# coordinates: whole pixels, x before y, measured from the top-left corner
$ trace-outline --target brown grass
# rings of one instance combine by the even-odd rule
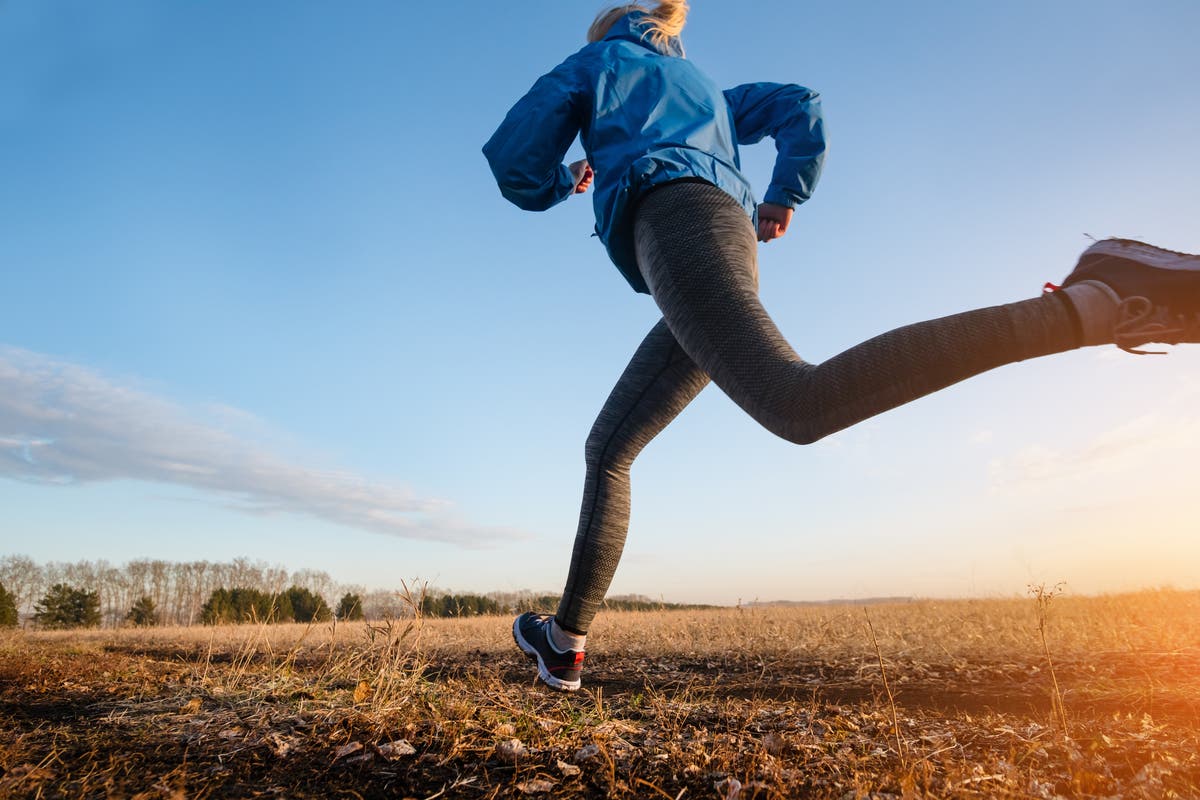
[[[1075,797],[1200,797],[1200,592],[1154,591],[1099,598],[1058,597],[1040,610],[1035,600],[931,601],[871,606],[868,620],[860,607],[744,608],[703,612],[604,613],[592,629],[584,692],[561,696],[533,683],[533,671],[511,643],[508,618],[401,620],[388,624],[302,625],[6,634],[0,638],[0,797],[464,797],[784,798],[789,797]],[[1057,693],[1046,665],[1052,655]]]

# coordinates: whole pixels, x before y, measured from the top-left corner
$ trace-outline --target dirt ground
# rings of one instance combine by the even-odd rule
[[[0,642],[0,798],[136,797],[471,798],[530,797],[733,798],[1050,797],[1200,798],[1200,593],[1156,592],[1115,598],[1063,598],[1043,617],[1044,645],[1034,602],[1013,600],[603,615],[594,630],[581,693],[559,694],[533,683],[531,666],[510,643],[507,617],[361,624],[7,634]]]

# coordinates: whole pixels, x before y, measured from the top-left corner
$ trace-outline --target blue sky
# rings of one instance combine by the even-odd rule
[[[478,148],[533,80],[578,47],[595,8],[578,3],[460,4],[454,14],[387,3],[46,3],[12,0],[0,7],[0,550],[45,560],[251,558],[328,570],[337,580],[387,588],[415,575],[458,590],[561,589],[577,518],[584,437],[608,390],[657,314],[649,298],[631,293],[593,238],[589,200],[576,198],[544,214],[525,214],[501,200]],[[761,79],[802,83],[822,92],[832,145],[824,179],[784,239],[761,248],[763,301],[802,356],[817,361],[895,325],[1029,296],[1067,273],[1090,236],[1122,235],[1200,253],[1200,109],[1195,84],[1200,6],[1190,2],[820,4],[697,2],[684,36],[690,57],[724,86]],[[1080,592],[1200,582],[1199,510],[1191,480],[1200,433],[1200,351],[1181,346],[1168,357],[1134,357],[1104,347],[1003,368],[800,449],[772,438],[711,387],[634,465],[634,523],[613,591],[709,602],[898,594],[1012,594],[1031,581],[1066,581]],[[774,150],[767,143],[742,152],[747,175],[763,190]]]

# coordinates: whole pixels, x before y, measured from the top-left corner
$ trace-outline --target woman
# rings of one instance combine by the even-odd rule
[[[587,439],[584,497],[566,587],[555,616],[525,613],[514,622],[516,644],[537,662],[539,678],[555,689],[579,689],[586,633],[615,573],[629,522],[629,469],[638,452],[711,380],[766,429],[794,443],[810,443],[874,415],[999,365],[1085,346],[1115,342],[1127,350],[1148,342],[1200,341],[1200,258],[1125,240],[1102,240],[1087,250],[1063,285],[1037,298],[906,326],[871,339],[819,365],[798,357],[777,329],[757,297],[756,244],[786,235],[794,208],[810,197],[821,172],[825,146],[818,96],[801,86],[755,83],[722,92],[684,56],[679,38],[688,10],[685,0],[662,0],[651,7],[629,3],[600,13],[587,33],[588,44],[538,81],[511,111],[483,149],[504,197],[526,210],[544,210],[595,183],[596,230],[615,265],[636,291],[651,294],[664,315],[638,349],[609,397]],[[762,204],[739,169],[737,146],[758,142],[772,136],[779,154]],[[588,159],[563,166],[563,155],[579,135]]]

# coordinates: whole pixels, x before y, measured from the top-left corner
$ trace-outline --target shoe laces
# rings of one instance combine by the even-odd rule
[[[1191,314],[1174,312],[1167,306],[1157,306],[1145,296],[1134,296],[1125,299],[1118,305],[1118,318],[1114,328],[1114,340],[1116,345],[1127,352],[1138,355],[1165,354],[1165,351],[1150,351],[1135,349],[1140,345],[1150,342],[1155,342],[1174,345],[1183,342],[1200,342],[1200,312]]]

